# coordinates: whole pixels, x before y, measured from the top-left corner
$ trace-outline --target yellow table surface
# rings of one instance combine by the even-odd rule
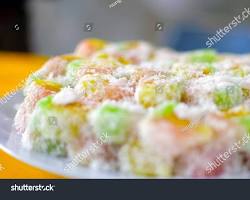
[[[35,70],[39,68],[48,58],[45,56],[36,56],[31,54],[19,53],[10,53],[0,52],[0,96],[4,96],[7,92],[13,90],[25,80],[30,73]],[[57,175],[50,173],[27,164],[14,158],[1,150],[0,151],[0,178],[9,178],[13,179],[22,178],[64,178]],[[0,105],[1,106],[5,106],[4,105]]]

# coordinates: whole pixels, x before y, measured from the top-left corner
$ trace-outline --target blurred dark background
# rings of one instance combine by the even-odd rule
[[[165,46],[166,45],[181,51],[207,47],[206,42],[208,38],[214,36],[217,30],[226,26],[246,8],[250,8],[250,0],[212,0],[208,1],[200,0],[94,0],[17,0],[15,1],[2,1],[0,7],[0,51],[17,51],[32,52],[40,54],[58,54],[72,51],[80,39],[91,37],[96,37],[114,41],[137,39],[145,40],[157,45]],[[240,23],[216,43],[211,47],[221,51],[240,53],[246,53],[250,52],[250,16]]]
[[[0,10],[0,50],[11,51],[28,51],[27,30],[26,24],[27,22],[26,18],[27,19],[25,7],[25,1],[23,0],[18,0],[14,1],[1,1]],[[22,26],[22,30],[18,30],[21,28]]]

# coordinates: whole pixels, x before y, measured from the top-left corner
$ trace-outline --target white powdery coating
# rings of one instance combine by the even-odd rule
[[[135,57],[140,61],[147,60],[152,52],[154,51],[153,47],[151,45],[144,41],[140,41],[140,43],[134,48],[129,49],[125,51],[119,51],[119,49],[120,47],[115,44],[117,43],[111,43],[105,48],[104,52],[108,53],[109,54],[116,54],[118,52],[126,57],[131,58]],[[139,52],[141,53],[138,53]]]
[[[131,50],[133,51],[128,51],[126,54],[126,56],[131,57],[137,56],[137,59],[138,57],[140,61],[145,60],[147,60],[151,53],[152,53],[153,49],[149,44],[145,42],[141,42],[139,46],[138,47],[138,48]],[[140,54],[137,53],[140,52]]]
[[[214,62],[214,67],[219,70],[227,70],[232,68],[238,63],[234,61],[236,60],[230,59],[226,59],[219,62],[215,63]]]
[[[157,61],[152,61],[142,62],[140,65],[141,68],[143,69],[156,70],[160,73],[166,73],[170,70],[172,65],[173,65],[173,61],[169,60],[155,60]]]
[[[233,77],[228,75],[222,74],[218,74],[213,76],[208,76],[202,77],[195,79],[189,81],[186,88],[188,95],[192,98],[193,102],[198,103],[201,105],[205,104],[203,103],[209,104],[209,102],[212,103],[211,97],[213,97],[211,95],[215,89],[226,88],[224,87],[235,85],[239,86],[242,80],[242,78],[238,77]]]
[[[245,77],[240,83],[240,85],[242,88],[249,89],[250,89],[250,76]]]
[[[65,105],[76,102],[78,100],[78,96],[72,88],[63,88],[62,90],[53,97],[53,103],[61,105]]]
[[[21,141],[22,145],[25,149],[30,150],[32,149],[32,142],[30,136],[30,132],[26,130],[23,135]]]
[[[212,105],[197,106],[193,106],[191,107],[185,104],[182,103],[176,106],[175,111],[174,111],[177,116],[182,119],[189,119],[196,120],[203,117],[207,113],[212,111],[211,106]]]
[[[120,78],[121,77],[125,77],[129,78],[130,76],[136,72],[136,66],[134,65],[127,65],[126,68],[122,67],[118,67],[114,72],[114,74],[113,72],[114,77]]]

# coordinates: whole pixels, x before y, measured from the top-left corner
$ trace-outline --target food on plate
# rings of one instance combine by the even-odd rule
[[[81,41],[73,53],[52,58],[37,71],[30,76],[26,83],[24,90],[25,99],[18,109],[15,119],[15,126],[18,132],[22,137],[22,145],[30,150],[44,153],[50,156],[67,157],[70,161],[78,159],[79,165],[116,171],[126,174],[147,177],[186,177],[190,178],[248,176],[250,169],[250,144],[248,140],[250,136],[250,55],[220,54],[210,49],[185,52],[178,52],[165,48],[157,48],[143,41],[110,42],[99,39],[86,39]]]

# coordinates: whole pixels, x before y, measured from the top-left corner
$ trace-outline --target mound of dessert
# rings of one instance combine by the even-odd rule
[[[244,178],[248,176],[250,169],[250,142],[248,143],[250,127],[250,55],[220,54],[213,50],[209,49],[184,52],[178,52],[165,48],[157,48],[143,41],[108,42],[100,39],[85,39],[79,43],[74,53],[54,57],[50,59],[37,71],[29,76],[23,91],[25,98],[19,108],[15,118],[15,127],[18,133],[22,135],[22,145],[26,148],[53,156],[66,157],[74,163],[67,167],[73,169],[75,165],[80,165],[114,171],[146,177],[187,177],[191,178],[206,177],[228,177],[241,174]]]

